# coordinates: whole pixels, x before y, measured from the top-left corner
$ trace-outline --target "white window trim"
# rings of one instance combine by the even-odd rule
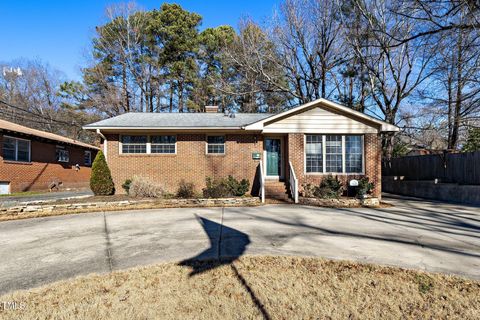
[[[30,163],[31,161],[31,140],[14,137],[12,136],[5,135],[2,137],[7,138],[9,138],[15,140],[15,160],[12,160],[4,159],[4,161],[13,161],[17,162]],[[18,158],[18,141],[20,140],[28,142],[28,161],[19,161]]]
[[[123,155],[134,156],[140,156],[148,154],[149,155],[157,156],[161,156],[176,155],[177,153],[177,135],[167,134],[154,134],[150,135],[140,134],[134,135],[136,134],[131,134],[129,135],[119,135],[119,154]],[[151,137],[153,136],[174,136],[175,138],[175,152],[173,153],[152,153],[151,150]],[[147,137],[146,148],[146,152],[144,153],[124,153],[123,150],[123,146],[122,137],[124,136],[145,136]],[[170,145],[170,143],[160,143],[158,144],[154,144],[157,145]],[[140,145],[140,143],[128,143],[131,144],[136,144]]]
[[[366,163],[365,154],[365,140],[363,134],[321,134],[309,133],[304,135],[304,156],[304,175],[343,175],[350,176],[361,175],[365,175],[365,161]],[[361,136],[362,150],[362,172],[348,173],[346,171],[346,154],[345,137],[350,135]],[[342,138],[342,172],[326,172],[326,135],[340,135]],[[306,159],[306,135],[322,135],[322,166],[323,172],[307,172]]]
[[[157,135],[149,135],[147,141],[147,152],[148,154],[159,155],[176,155],[177,153],[177,137],[176,135],[166,134],[159,134]],[[151,137],[153,136],[174,136],[175,138],[174,149],[174,153],[151,153],[151,147],[152,143],[151,142]],[[157,143],[153,145],[171,145],[171,143]]]
[[[205,146],[205,154],[210,156],[221,155],[225,155],[226,153],[226,135],[216,134],[218,135],[206,135]],[[225,152],[221,153],[209,153],[208,150],[209,143],[208,142],[208,137],[214,137],[216,136],[220,136],[224,137],[224,141],[223,146],[224,146],[223,151]],[[223,144],[217,143],[211,144],[213,145],[221,145]]]
[[[69,150],[68,150],[63,146],[61,146],[57,145],[56,147],[55,154],[56,157],[57,149],[62,150],[66,152],[68,156],[68,159],[66,160],[62,160],[58,159],[57,162],[68,163],[70,162],[70,155]]]
[[[119,135],[119,154],[126,155],[131,155],[133,156],[138,155],[136,156],[148,154],[149,150],[149,136],[144,134],[136,134],[138,135],[132,134],[128,134],[124,135]],[[146,148],[146,152],[144,153],[124,153],[123,150],[123,143],[122,141],[124,136],[145,136],[147,137]],[[143,145],[143,143],[127,143],[130,145]]]
[[[366,160],[365,145],[364,140],[365,142],[365,137],[362,133],[361,137],[362,155],[362,173],[345,173],[347,175],[365,175],[365,166]],[[349,135],[344,135],[347,136],[358,136],[358,134],[347,134]],[[346,172],[346,164],[344,168],[345,172]]]
[[[343,141],[344,143],[344,135],[338,134],[327,134],[322,136],[325,138],[323,139],[324,143],[324,158],[323,156],[324,161],[323,174],[330,175],[343,175],[345,172],[344,163],[345,155]],[[342,149],[342,171],[340,172],[327,172],[326,169],[326,160],[327,156],[326,151],[326,136],[339,136],[341,137]]]

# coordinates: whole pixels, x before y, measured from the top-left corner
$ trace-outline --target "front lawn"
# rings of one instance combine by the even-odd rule
[[[205,319],[260,318],[283,319],[396,319],[400,318],[417,319],[437,319],[441,318],[476,319],[480,314],[480,283],[455,277],[384,267],[311,258],[275,257],[244,257],[232,264],[212,262],[193,264],[193,268],[171,263],[127,270],[106,275],[93,275],[57,283],[29,291],[20,291],[0,297],[0,301],[23,303],[23,308],[18,310],[0,310],[0,318],[33,319],[53,318],[64,319],[151,319],[160,318],[181,319],[186,318]]]
[[[25,192],[20,192],[5,194],[0,194],[0,197],[26,197],[39,194],[45,193],[45,191],[23,191]]]

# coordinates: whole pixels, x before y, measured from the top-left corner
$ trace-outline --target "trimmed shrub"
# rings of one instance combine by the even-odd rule
[[[243,178],[240,182],[233,177],[233,176],[229,175],[226,180],[225,182],[228,188],[234,196],[244,196],[246,192],[248,192],[250,185],[249,180]]]
[[[104,196],[107,195],[111,195],[115,192],[114,185],[109,168],[104,155],[102,151],[98,151],[93,163],[92,168],[90,180],[90,188],[95,195],[100,195]]]
[[[338,179],[337,177],[334,177],[331,175],[326,176],[321,182],[319,187],[318,188],[315,192],[315,196],[321,198],[339,198],[343,192],[344,188],[342,184]]]
[[[226,179],[213,179],[209,177],[206,178],[206,186],[203,190],[203,196],[207,198],[222,198],[236,196],[244,196],[249,189],[250,185],[249,181],[243,178],[240,182],[233,177],[234,176],[229,175]]]
[[[374,187],[374,183],[370,182],[368,177],[363,177],[358,181],[357,196],[359,198],[364,198],[366,195],[371,194],[372,191]]]
[[[137,197],[160,198],[164,196],[165,192],[163,188],[158,184],[146,178],[138,176],[135,176],[132,180],[129,189],[129,194],[133,197]]]
[[[126,179],[124,183],[122,184],[122,188],[124,189],[127,194],[129,194],[130,184],[131,186],[132,179]]]
[[[202,190],[203,192],[203,196],[206,198],[221,198],[230,197],[233,195],[230,191],[226,184],[224,179],[219,180],[210,178],[211,177],[207,177],[206,180],[206,187]]]
[[[319,198],[339,198],[342,194],[344,190],[344,187],[337,177],[333,177],[332,175],[328,175],[321,181],[320,185],[315,185],[308,183],[302,185],[303,189],[302,196],[310,198],[314,197]]]
[[[183,180],[181,180],[178,187],[176,195],[179,198],[186,198],[186,199],[190,198],[194,198],[196,197],[194,185],[193,183],[188,183]]]

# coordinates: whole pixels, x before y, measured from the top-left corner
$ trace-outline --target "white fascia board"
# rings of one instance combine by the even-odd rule
[[[81,127],[85,130],[118,130],[170,130],[168,131],[177,130],[240,130],[243,128],[239,127],[115,127],[117,126],[109,127],[95,127],[83,126],[85,127]]]

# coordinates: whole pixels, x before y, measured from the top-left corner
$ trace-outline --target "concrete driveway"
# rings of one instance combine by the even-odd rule
[[[57,280],[95,272],[104,272],[165,261],[179,261],[191,258],[237,257],[244,254],[318,256],[337,259],[344,259],[456,274],[480,280],[480,209],[475,207],[400,199],[385,199],[395,205],[391,208],[371,209],[366,208],[350,209],[336,209],[289,205],[270,205],[246,208],[206,208],[168,209],[84,214],[2,222],[0,226],[0,293],[42,285]]]

